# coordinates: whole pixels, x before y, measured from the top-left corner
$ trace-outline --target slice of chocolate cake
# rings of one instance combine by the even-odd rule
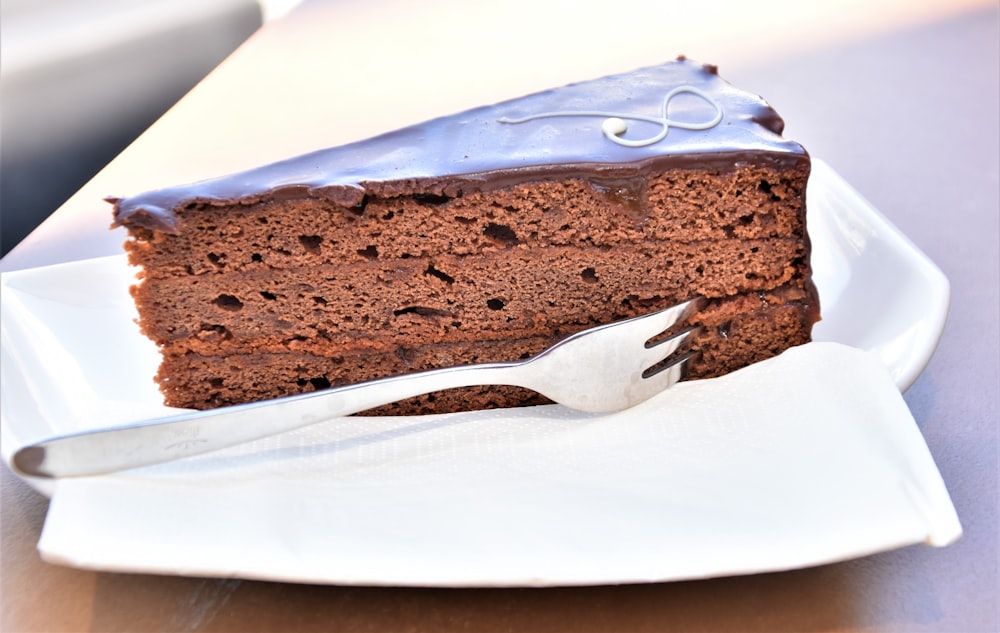
[[[666,307],[699,295],[709,299],[694,320],[702,326],[691,344],[699,353],[689,366],[689,377],[709,377],[731,371],[807,341],[818,313],[805,224],[805,191],[811,161],[800,145],[782,138],[783,120],[762,99],[727,84],[712,68],[682,58],[662,65],[568,86],[426,122],[360,142],[309,154],[232,176],[113,200],[115,224],[127,227],[130,262],[143,268],[133,292],[143,332],[160,346],[164,358],[157,378],[169,406],[210,408],[435,367],[516,359],[531,355],[575,331]],[[435,412],[538,403],[540,396],[512,387],[487,387],[434,394],[385,408],[381,412]]]

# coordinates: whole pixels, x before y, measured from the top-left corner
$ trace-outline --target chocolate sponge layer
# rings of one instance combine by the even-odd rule
[[[808,162],[788,169],[746,165],[729,170],[674,169],[640,181],[542,180],[453,198],[437,195],[370,197],[363,206],[345,207],[314,197],[266,199],[249,204],[193,204],[177,213],[180,229],[176,234],[136,227],[127,246],[133,263],[144,267],[143,280],[134,290],[144,332],[161,345],[165,360],[158,378],[170,406],[206,408],[278,396],[433,367],[524,358],[581,329],[659,309],[699,295],[710,299],[693,321],[701,326],[691,345],[700,353],[691,364],[689,377],[717,376],[807,341],[818,310],[809,275],[803,204]],[[414,413],[537,403],[545,400],[523,389],[481,388],[428,396],[385,408],[380,412]]]

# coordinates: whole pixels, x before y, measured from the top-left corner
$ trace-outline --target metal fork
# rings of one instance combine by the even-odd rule
[[[690,354],[678,350],[691,331],[690,326],[664,335],[673,326],[678,325],[696,308],[696,299],[653,313],[586,330],[571,336],[529,359],[513,362],[458,366],[409,374],[269,400],[209,410],[191,412],[126,425],[57,436],[19,449],[12,457],[13,467],[24,475],[50,478],[99,474],[174,460],[237,445],[434,391],[479,385],[508,385],[529,388],[558,403],[587,412],[611,412],[626,409],[644,401],[678,381]]]

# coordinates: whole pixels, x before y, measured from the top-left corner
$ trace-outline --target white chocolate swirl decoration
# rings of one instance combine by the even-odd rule
[[[709,95],[696,87],[684,85],[676,87],[667,93],[663,101],[660,117],[636,114],[608,112],[602,111],[566,111],[542,113],[516,119],[505,117],[498,119],[499,123],[512,124],[519,124],[544,118],[569,117],[606,117],[600,128],[604,136],[616,144],[627,147],[642,147],[654,144],[665,138],[671,128],[694,130],[703,130],[712,128],[719,124],[723,117],[723,110],[720,104]],[[701,122],[689,122],[670,119],[668,112],[669,104],[675,96],[686,93],[700,97],[714,108],[715,114],[711,119]],[[660,126],[660,131],[652,137],[641,139],[627,139],[622,136],[628,131],[628,120],[652,123]]]

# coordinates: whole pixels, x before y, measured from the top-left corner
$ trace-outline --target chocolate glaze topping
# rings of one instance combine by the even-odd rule
[[[394,196],[427,193],[455,198],[466,192],[496,189],[523,181],[572,177],[602,180],[628,180],[665,167],[698,166],[724,170],[744,162],[796,162],[808,159],[803,147],[782,137],[784,121],[762,98],[736,88],[718,76],[716,68],[680,58],[675,61],[619,75],[578,83],[437,119],[336,148],[325,149],[236,174],[189,185],[158,190],[126,198],[107,198],[114,206],[114,224],[138,226],[177,233],[176,210],[192,204],[250,204],[267,197],[325,197],[346,208],[362,205],[366,195]],[[665,137],[646,143],[666,130]],[[636,146],[621,144],[617,141],[634,141]]]

